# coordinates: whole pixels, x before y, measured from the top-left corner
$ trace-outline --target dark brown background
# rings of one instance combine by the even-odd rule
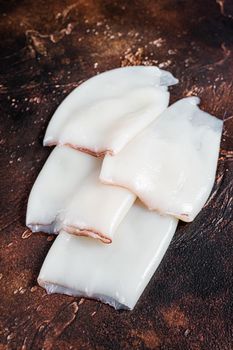
[[[111,349],[228,350],[233,349],[233,238],[232,213],[233,97],[233,2],[229,0],[200,0],[192,1],[172,0],[104,1],[48,0],[32,1],[9,0],[0,2],[0,112],[1,124],[0,145],[1,153],[0,268],[0,350],[26,349],[94,349],[103,350]],[[69,92],[83,81],[99,72],[116,67],[135,64],[155,64],[172,71],[180,80],[180,84],[172,89],[172,100],[193,94],[201,96],[203,109],[225,120],[225,128],[222,141],[216,184],[209,202],[192,224],[181,224],[166,256],[133,312],[117,311],[98,302],[57,295],[47,296],[44,290],[37,286],[36,279],[43,260],[52,242],[46,234],[32,234],[25,228],[25,212],[29,191],[50,150],[42,147],[42,139],[48,122],[57,106]]]

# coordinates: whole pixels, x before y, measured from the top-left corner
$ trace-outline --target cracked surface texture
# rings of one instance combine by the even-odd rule
[[[233,87],[232,83],[233,69],[233,9],[231,0],[204,1],[160,0],[111,1],[77,0],[52,1],[13,0],[0,2],[0,116],[1,120],[0,141],[1,162],[0,213],[0,350],[31,349],[59,350],[72,349],[114,349],[232,350],[233,300],[232,256],[233,232],[232,220],[233,165]],[[72,89],[91,76],[108,69],[135,64],[154,64],[171,71],[181,82],[171,89],[172,103],[183,96],[198,95],[202,98],[201,108],[225,121],[216,181],[213,191],[204,209],[192,224],[180,224],[170,247],[164,259],[133,312],[117,312],[108,306],[93,301],[59,295],[48,295],[35,283],[40,267],[53,239],[42,233],[32,234],[25,227],[26,204],[31,187],[51,149],[42,147],[42,141],[47,124],[58,105]]]

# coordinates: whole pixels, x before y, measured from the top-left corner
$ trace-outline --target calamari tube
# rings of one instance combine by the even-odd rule
[[[138,200],[131,209],[120,225],[116,233],[112,244],[107,245],[87,237],[78,237],[62,231],[58,236],[50,249],[41,269],[38,279],[38,283],[50,293],[61,293],[76,296],[82,296],[96,299],[109,304],[117,309],[133,309],[135,305],[160,263],[169,245],[177,226],[177,219],[169,216],[161,216],[155,212],[148,211]]]
[[[118,226],[133,204],[136,198],[135,195],[126,189],[115,186],[102,184],[99,180],[99,175],[101,167],[101,161],[93,156],[72,149],[68,147],[57,147],[51,154],[44,166],[35,183],[30,194],[28,203],[26,225],[34,231],[42,231],[50,233],[56,233],[64,227],[68,232],[78,235],[90,236],[101,240],[106,243],[111,243],[114,234]]]
[[[198,108],[200,100],[196,97],[187,97],[173,104],[152,123],[129,143],[120,153],[113,157],[105,156],[100,177],[102,182],[122,186],[134,192],[149,209],[159,211],[160,213],[172,215],[186,222],[192,221],[202,208],[208,198],[214,183],[220,144],[223,122]]]
[[[179,81],[173,77],[171,73],[152,66],[137,66],[135,67],[126,67],[111,70],[93,77],[80,85],[70,94],[66,98],[57,109],[50,122],[47,129],[44,140],[44,145],[48,146],[60,144],[69,146],[97,156],[101,156],[106,153],[111,154],[115,154],[121,150],[129,141],[150,123],[168,106],[169,98],[168,86],[175,84]]]

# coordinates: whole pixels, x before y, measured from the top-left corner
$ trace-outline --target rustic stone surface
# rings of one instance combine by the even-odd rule
[[[1,120],[0,143],[1,160],[0,217],[0,350],[31,349],[59,350],[70,349],[113,349],[230,350],[233,346],[233,293],[232,260],[233,232],[232,217],[233,169],[232,165],[233,147],[233,87],[232,83],[233,69],[233,10],[232,1],[214,0],[164,0],[110,1],[104,0],[22,1],[11,0],[0,2],[0,116]],[[25,214],[28,195],[31,187],[50,150],[42,147],[42,138],[48,122],[57,106],[70,91],[84,80],[97,73],[111,68],[135,64],[156,64],[172,71],[180,80],[180,84],[172,89],[173,102],[183,96],[194,94],[202,97],[202,108],[226,121],[222,142],[216,183],[209,202],[192,224],[180,224],[169,251],[133,312],[118,312],[98,302],[57,295],[47,296],[44,290],[37,286],[36,279],[43,260],[52,243],[46,234],[32,234],[25,228]]]

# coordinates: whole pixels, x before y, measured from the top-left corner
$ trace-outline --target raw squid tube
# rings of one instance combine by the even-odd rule
[[[167,87],[178,82],[170,73],[153,66],[148,67],[140,66],[114,69],[98,75],[88,80],[75,89],[60,105],[53,116],[48,126],[44,140],[44,145],[50,145],[65,144],[88,153],[100,156],[106,153],[113,154],[118,152],[138,133],[150,123],[168,106],[169,100],[169,94]]]
[[[101,181],[105,183],[123,186],[136,194],[146,205],[150,210],[157,210],[161,213],[172,215],[184,221],[189,222],[193,220],[202,208],[208,198],[214,183],[223,123],[222,121],[200,110],[198,106],[200,100],[196,97],[189,97],[176,102],[165,111],[152,123],[129,143],[120,153],[113,157],[107,155],[104,160],[100,177]]]
[[[136,198],[135,195],[126,189],[110,185],[104,185],[99,180],[99,175],[101,167],[101,161],[93,156],[74,150],[68,147],[57,147],[51,154],[38,177],[33,187],[29,197],[26,222],[28,227],[35,231],[42,231],[50,233],[56,233],[64,227],[68,232],[78,235],[85,235],[100,239],[106,243],[111,243],[114,234],[118,226],[133,204]]]
[[[50,249],[41,269],[38,279],[38,283],[50,293],[61,293],[76,296],[83,296],[100,300],[111,305],[117,309],[133,309],[135,305],[160,263],[169,245],[177,226],[177,219],[169,216],[161,216],[155,212],[149,211],[137,201],[120,225],[115,235],[113,243],[109,245],[104,244],[99,241],[84,237],[78,237],[69,234],[63,231],[58,236]]]

